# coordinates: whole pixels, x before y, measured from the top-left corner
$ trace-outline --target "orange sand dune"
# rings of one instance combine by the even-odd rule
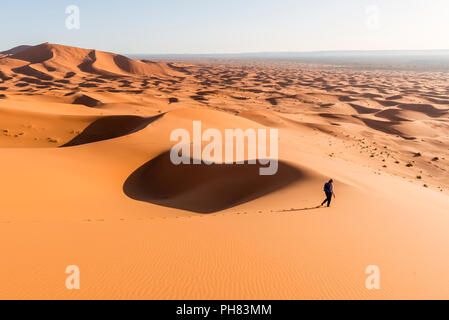
[[[449,94],[446,74],[435,72],[356,70],[346,68],[260,61],[209,62],[181,64],[137,61],[115,54],[46,43],[35,47],[23,46],[0,54],[0,164],[2,180],[0,208],[0,246],[3,262],[0,266],[0,299],[338,299],[449,298],[449,264],[447,227],[449,223]],[[193,135],[192,121],[201,121],[203,130],[214,128],[222,134],[228,129],[279,129],[279,172],[273,176],[259,176],[259,165],[173,165],[169,159],[171,131],[182,128]],[[335,181],[336,198],[330,208],[320,208],[323,185],[331,176]],[[67,290],[65,268],[70,265],[80,266],[81,290]],[[366,267],[373,265],[380,267],[380,290],[366,289]]]
[[[44,80],[53,80],[54,77],[64,75],[64,78],[70,78],[76,75],[80,72],[109,76],[174,76],[176,72],[163,63],[136,61],[120,55],[93,50],[70,47],[55,44],[43,43],[43,44],[23,49],[6,57],[7,63],[12,64],[22,62],[23,66],[13,69],[16,73],[24,75],[31,76]]]

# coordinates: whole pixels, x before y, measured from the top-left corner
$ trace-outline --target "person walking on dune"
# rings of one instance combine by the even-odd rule
[[[326,195],[326,199],[322,202],[321,206],[325,205],[327,201],[327,207],[330,207],[332,196],[335,198],[336,198],[334,191],[333,185],[333,181],[331,178],[324,186],[324,191]]]

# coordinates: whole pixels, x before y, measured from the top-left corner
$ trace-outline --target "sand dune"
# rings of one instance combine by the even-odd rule
[[[19,50],[5,51],[10,53],[6,59],[11,60],[22,61],[27,64],[13,70],[17,73],[36,77],[42,80],[52,80],[54,75],[61,76],[62,73],[88,73],[111,77],[120,76],[172,76],[176,74],[174,70],[163,63],[136,61],[120,55],[93,50],[70,47],[47,43],[31,47],[25,47]]]
[[[169,63],[133,60],[117,54],[45,43],[37,46],[22,46],[0,53],[0,163],[2,170],[0,241],[4,262],[0,266],[0,298],[40,298],[234,299],[449,298],[449,287],[440,285],[449,281],[449,239],[447,235],[449,200],[449,90],[446,74],[435,72],[356,70],[334,66],[258,61],[229,61]],[[170,132],[182,128],[192,134],[192,121],[201,121],[203,129],[279,129],[279,174],[272,176],[258,176],[258,165],[173,165],[169,160]],[[69,291],[64,287],[66,265],[80,265],[82,291]],[[335,179],[337,198],[330,209],[317,208],[323,199],[323,183],[331,177]],[[378,265],[381,271],[381,291],[368,291],[365,286],[367,265]]]

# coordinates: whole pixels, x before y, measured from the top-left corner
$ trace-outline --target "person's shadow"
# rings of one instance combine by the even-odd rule
[[[297,208],[299,209],[294,208],[286,210],[279,211],[277,211],[281,213],[294,212],[307,211],[316,210],[322,208],[322,206],[321,205],[317,206],[308,208]]]

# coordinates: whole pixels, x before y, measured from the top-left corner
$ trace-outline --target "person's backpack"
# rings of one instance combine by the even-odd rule
[[[325,193],[326,192],[330,192],[330,185],[328,181],[326,184],[325,182],[324,188]]]

